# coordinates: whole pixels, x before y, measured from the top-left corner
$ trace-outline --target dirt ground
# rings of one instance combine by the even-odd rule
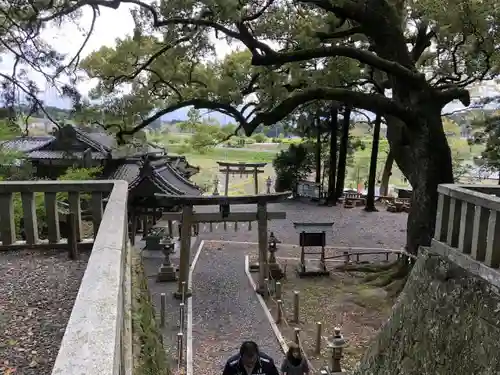
[[[305,278],[299,278],[295,271],[298,261],[288,260],[287,264],[286,279],[282,280],[282,295],[284,318],[279,327],[285,340],[293,341],[295,327],[301,328],[301,340],[305,351],[313,367],[317,370],[331,363],[331,350],[327,349],[328,341],[333,335],[335,327],[339,327],[347,341],[342,362],[343,371],[353,371],[368,346],[371,339],[389,316],[394,299],[388,297],[386,290],[368,285],[364,280],[365,274],[358,272],[336,272],[333,264],[327,266],[331,272],[329,277]],[[293,323],[293,299],[294,291],[299,291],[299,324]],[[321,355],[314,354],[317,328],[317,322],[322,322]],[[277,306],[275,298],[268,299],[268,306],[273,316],[277,318]],[[257,281],[257,274],[253,273],[253,277]],[[256,258],[250,257],[251,262]]]

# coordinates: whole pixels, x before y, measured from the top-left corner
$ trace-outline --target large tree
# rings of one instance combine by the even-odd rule
[[[408,220],[408,251],[416,253],[420,245],[429,245],[434,230],[438,184],[453,182],[451,155],[441,121],[441,111],[446,104],[457,99],[467,106],[470,101],[467,85],[493,77],[496,73],[494,66],[498,51],[499,29],[496,23],[500,12],[497,1],[449,0],[398,1],[380,0],[301,0],[297,1],[275,0],[256,1],[226,0],[161,1],[152,4],[136,0],[79,0],[73,1],[50,1],[51,9],[32,7],[25,12],[42,23],[72,14],[83,6],[116,8],[124,3],[135,4],[136,32],[117,56],[112,53],[106,58],[117,58],[116,64],[105,64],[108,74],[123,77],[133,84],[134,93],[152,90],[149,67],[153,64],[164,71],[163,65],[179,67],[184,85],[179,96],[174,88],[169,89],[168,97],[150,100],[151,108],[164,108],[147,119],[141,120],[138,129],[175,107],[189,105],[217,109],[235,118],[249,135],[258,125],[272,125],[303,105],[317,100],[336,101],[380,114],[386,118],[391,152],[396,162],[413,187],[413,205]],[[200,63],[215,48],[213,33],[216,37],[238,42],[248,51],[238,55],[239,70],[227,61],[223,65]],[[334,77],[347,64],[358,64],[367,77],[350,88]],[[240,106],[245,103],[245,95],[256,91],[257,104],[248,116],[242,115]],[[182,50],[191,57],[189,64],[168,54],[172,48]],[[339,67],[324,70],[321,81],[312,65]],[[391,91],[390,98],[374,91],[373,86]],[[193,89],[196,78],[204,78],[203,84]],[[207,80],[213,72],[217,80]],[[164,81],[164,91],[171,81]],[[136,65],[137,70],[129,69],[132,63]],[[193,73],[186,82],[187,72]]]

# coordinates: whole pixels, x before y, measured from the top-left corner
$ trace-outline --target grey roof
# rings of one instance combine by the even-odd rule
[[[49,144],[56,138],[52,136],[21,136],[23,137],[18,137],[2,142],[0,147],[4,150],[13,151],[24,152],[28,152],[36,150],[41,148]]]
[[[149,142],[148,143],[148,152],[151,153],[159,153],[166,154],[166,149],[163,147],[159,145]]]
[[[48,160],[63,159],[83,159],[83,152],[70,152],[62,151],[54,150],[56,151],[50,150],[37,150],[28,153],[26,157],[29,159],[44,159]],[[103,160],[107,159],[107,155],[100,152],[91,152],[92,160]]]
[[[102,132],[84,132],[86,136],[92,140],[94,142],[103,146],[109,150],[113,149],[113,148],[117,147],[117,143],[115,137],[109,134]]]
[[[90,133],[78,128],[74,126],[73,127],[76,133],[76,138],[81,142],[92,148],[95,152],[96,151],[100,152],[104,154],[109,153],[112,149],[106,145],[110,142],[109,135],[105,133]],[[72,126],[71,124],[67,126]]]
[[[200,191],[195,184],[185,178],[167,163],[164,167],[159,168],[155,169],[155,173],[156,173],[164,180],[169,183],[178,190],[182,192],[183,195],[200,195]]]
[[[110,174],[108,178],[127,181],[129,184],[129,190],[133,190],[146,181],[153,184],[157,188],[159,193],[171,195],[200,195],[201,193],[198,187],[190,181],[186,179],[181,175],[165,160],[149,161],[148,162],[140,161],[136,163],[125,163],[119,166],[114,172]]]
[[[119,166],[109,177],[109,179],[118,180],[123,180],[130,183],[139,175],[140,171],[140,165],[137,163],[126,163]]]

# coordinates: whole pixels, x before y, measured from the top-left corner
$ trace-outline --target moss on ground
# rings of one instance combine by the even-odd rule
[[[166,353],[163,347],[161,334],[156,324],[154,307],[151,298],[148,287],[147,280],[140,257],[137,253],[132,256],[132,309],[134,348],[134,375],[170,375],[171,372]]]

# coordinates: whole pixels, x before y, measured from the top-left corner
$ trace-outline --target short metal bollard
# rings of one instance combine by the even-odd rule
[[[184,303],[180,303],[179,308],[179,329],[180,327],[181,331],[184,331],[184,325],[185,309],[185,305]]]
[[[181,303],[185,303],[186,295],[186,283],[184,280],[181,284]]]
[[[269,292],[269,282],[268,278],[265,278],[264,281],[263,295],[264,299],[267,299],[270,293]]]
[[[282,319],[282,311],[283,303],[281,299],[277,300],[277,312],[276,323],[279,324],[281,323]]]
[[[177,335],[177,342],[178,360],[178,364],[181,364],[183,360],[183,350],[184,352],[183,345],[183,336],[184,336],[182,332],[179,332]]]
[[[321,322],[317,322],[316,327],[316,335],[315,352],[316,354],[320,354],[321,352],[321,346],[322,328],[322,324]]]
[[[299,304],[299,291],[294,291],[293,305],[294,311],[293,320],[295,323],[299,323],[299,309],[300,311]]]
[[[296,344],[300,346],[300,330],[301,332],[300,328],[296,328],[298,327],[294,328],[294,339]]]
[[[166,301],[166,297],[165,293],[161,293],[160,300],[160,327],[164,327],[165,323],[165,319]]]
[[[282,295],[282,286],[281,282],[277,281],[275,285],[275,296],[277,299],[281,299]]]

